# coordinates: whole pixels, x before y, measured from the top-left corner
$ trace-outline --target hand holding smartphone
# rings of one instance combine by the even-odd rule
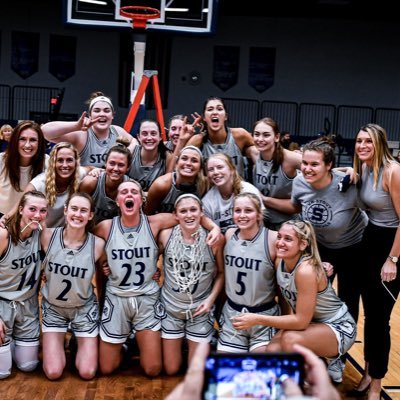
[[[287,378],[291,378],[295,382],[303,389],[304,379],[304,357],[298,353],[234,353],[230,354],[224,353],[217,353],[209,355],[206,361],[204,385],[202,395],[203,400],[242,399],[255,398],[260,399],[277,400],[285,398],[282,384]]]

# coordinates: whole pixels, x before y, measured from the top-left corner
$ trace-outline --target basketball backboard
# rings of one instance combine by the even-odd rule
[[[209,34],[214,32],[216,23],[218,0],[63,0],[64,12],[64,19],[67,24],[71,24],[99,28],[132,29],[132,21],[121,16],[119,12],[121,6],[145,6],[155,8],[160,10],[160,17],[156,19],[148,20],[146,30],[153,31],[166,31],[195,34]]]

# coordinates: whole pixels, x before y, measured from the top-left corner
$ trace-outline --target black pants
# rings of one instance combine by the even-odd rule
[[[360,258],[362,251],[362,242],[338,249],[331,249],[319,244],[318,245],[319,250],[322,261],[331,263],[334,267],[334,275],[330,276],[331,283],[337,275],[338,287],[338,295],[343,302],[345,302],[348,307],[350,313],[357,323],[359,312],[359,305],[361,297],[361,292],[362,284],[360,278],[362,274],[363,268]]]
[[[383,285],[380,276],[382,267],[389,254],[393,243],[397,228],[385,228],[376,226],[370,223],[366,229],[363,240],[363,253],[364,257],[362,297],[363,301],[365,317],[364,328],[364,355],[365,361],[369,362],[369,373],[373,378],[380,379],[384,377],[388,369],[389,356],[391,343],[390,332],[390,318],[395,302]],[[391,282],[384,283],[396,299],[400,289],[400,274],[398,273],[395,280]]]

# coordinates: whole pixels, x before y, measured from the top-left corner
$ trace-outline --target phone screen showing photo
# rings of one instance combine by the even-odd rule
[[[282,383],[285,379],[290,378],[303,387],[304,373],[304,361],[302,355],[295,353],[265,353],[225,354],[220,353],[209,356],[206,362],[205,379],[203,393],[203,399],[207,400],[220,399],[247,399],[252,398],[256,399],[273,400],[284,399]]]

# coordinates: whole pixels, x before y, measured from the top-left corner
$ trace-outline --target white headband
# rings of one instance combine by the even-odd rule
[[[202,207],[202,203],[199,197],[191,193],[185,193],[181,195],[175,200],[174,207],[175,209],[179,202],[185,198],[191,198],[195,200],[199,203],[200,207]]]
[[[180,156],[185,150],[192,150],[196,151],[200,156],[202,161],[203,159],[203,155],[200,149],[197,147],[193,145],[187,145],[189,146],[185,146],[180,152]]]
[[[114,112],[114,108],[112,103],[110,99],[111,98],[109,98],[105,96],[98,96],[91,100],[89,107],[89,113],[96,102],[102,101],[108,103]]]

